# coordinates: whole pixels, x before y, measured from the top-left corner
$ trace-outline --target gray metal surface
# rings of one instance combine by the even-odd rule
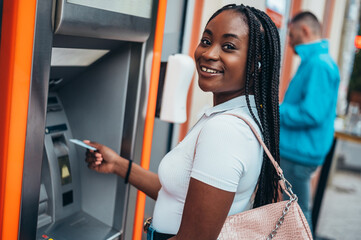
[[[146,44],[133,43],[131,47],[130,65],[129,74],[129,79],[127,89],[127,96],[125,110],[123,134],[121,150],[121,156],[122,156],[128,159],[137,160],[133,157],[135,156],[134,152],[136,148],[135,143],[136,131],[139,123],[137,121],[140,112],[139,107],[141,84],[141,78],[143,73],[145,48]],[[130,202],[129,196],[129,192],[130,186],[128,183],[126,186],[126,193],[123,211],[122,226],[123,231],[128,223],[129,226],[131,222],[129,219],[134,215],[135,207],[135,200],[133,197]],[[120,216],[120,209],[116,207],[115,211],[115,215]],[[125,231],[124,231],[123,239],[126,235],[131,236],[132,232]],[[121,220],[114,218],[114,225],[118,225],[117,221]],[[120,201],[117,198],[116,201]]]
[[[167,6],[166,19],[164,33],[164,37],[162,48],[162,62],[166,62],[169,56],[173,54],[180,53],[183,33],[183,26],[185,18],[185,14],[186,0],[180,0],[178,1],[168,1]]]
[[[57,89],[58,95],[49,92],[49,98],[59,96],[59,106],[48,104],[48,109],[56,109],[47,113],[47,128],[55,125],[66,124],[67,128],[59,132],[46,134],[45,139],[46,153],[47,157],[43,166],[49,169],[43,169],[42,178],[45,186],[52,195],[49,202],[51,206],[50,214],[54,223],[39,229],[38,235],[46,234],[51,237],[58,239],[69,239],[79,237],[89,239],[101,239],[114,238],[120,235],[122,224],[122,218],[126,207],[126,185],[116,176],[97,173],[88,169],[85,161],[85,150],[75,146],[67,141],[71,138],[90,139],[105,144],[119,153],[120,151],[128,82],[129,76],[131,43],[128,43],[118,50],[109,54],[96,63],[90,66],[81,74]],[[69,155],[72,183],[63,186],[59,183],[61,178],[58,164],[58,156]],[[73,190],[74,200],[70,205],[62,206],[63,193]],[[55,142],[54,137],[65,137],[61,143]],[[69,224],[76,221],[76,224]]]
[[[58,126],[64,124],[66,125],[66,129],[52,133],[46,133],[44,141],[45,143],[46,156],[44,158],[43,165],[47,164],[50,169],[46,172],[42,172],[42,176],[41,183],[44,184],[47,191],[51,195],[49,203],[52,206],[48,213],[51,215],[54,222],[69,216],[81,210],[81,197],[80,178],[79,171],[80,165],[75,146],[68,141],[72,138],[71,126],[68,121],[63,108],[59,99],[57,111],[48,111],[46,122],[46,129],[53,126]],[[61,179],[61,169],[59,165],[58,158],[62,156],[68,156],[69,160],[69,168],[68,170],[71,175],[71,182],[62,186]],[[63,206],[63,194],[70,191],[73,191],[73,199],[72,203],[65,206]],[[49,93],[49,97],[58,97],[53,93]]]
[[[47,191],[44,184],[41,184],[40,193],[39,205],[38,218],[38,222],[37,226],[40,228],[51,223],[52,219],[52,215],[51,217],[49,213],[50,200],[48,196]]]
[[[117,237],[126,227],[132,225],[133,221],[128,221],[134,214],[135,198],[128,200],[129,185],[125,185],[123,179],[113,175],[100,174],[89,170],[84,161],[84,150],[70,145],[67,139],[71,137],[98,141],[112,148],[123,156],[139,161],[135,153],[141,146],[135,137],[140,125],[144,125],[144,118],[139,107],[143,100],[141,93],[145,54],[152,52],[153,44],[147,45],[143,43],[154,28],[150,28],[151,20],[94,9],[90,10],[83,6],[77,6],[68,12],[71,16],[76,10],[79,16],[73,17],[79,24],[69,21],[71,29],[53,34],[52,29],[52,8],[52,3],[56,4],[56,1],[38,0],[32,74],[24,165],[23,189],[19,233],[19,239],[36,239],[38,210],[40,205],[39,232],[56,233],[57,239],[71,239],[82,236],[82,239],[96,239]],[[46,116],[54,123],[64,123],[64,119],[58,117],[52,118],[52,114],[46,115],[50,75],[67,79],[50,91],[55,91],[63,103],[67,116],[65,122],[69,128],[68,133],[64,134],[64,141],[56,145],[57,150],[44,149],[44,141],[55,144],[51,135],[44,136]],[[108,49],[112,51],[90,66],[81,68],[65,67],[53,68],[50,73],[50,65],[52,44],[56,47],[71,47],[95,49]],[[48,161],[50,155],[54,160],[68,150],[75,162],[70,167],[74,184],[61,186],[54,184],[44,184],[40,195],[41,178],[45,182],[59,181],[60,173],[57,165]],[[67,210],[62,210],[59,203],[63,192],[73,190],[73,202],[66,206]],[[106,20],[100,19],[106,13],[113,19],[118,30],[122,32],[121,37],[113,35],[112,28]],[[100,29],[90,21],[90,25],[81,21],[86,11],[97,23],[102,22],[109,26]],[[103,234],[98,235],[96,225],[101,226]],[[71,230],[74,225],[81,223],[78,230]],[[128,235],[130,240],[132,231]],[[74,36],[65,36],[70,33]],[[48,224],[51,219],[52,224]]]
[[[94,66],[90,66],[85,72],[63,87],[58,91],[63,103],[70,125],[72,128],[73,137],[81,140],[86,139],[92,140],[106,145],[119,153],[121,144],[124,116],[126,93],[128,78],[130,51],[130,44],[120,49],[114,53],[111,53]],[[78,148],[78,160],[83,163],[79,173],[81,178],[82,209],[90,215],[109,225],[113,225],[114,209],[117,204],[123,207],[124,198],[119,199],[119,201],[115,203],[116,194],[124,195],[125,189],[125,185],[121,183],[117,193],[117,177],[113,175],[100,174],[94,171],[88,169],[84,161],[85,157],[85,150]],[[115,226],[119,229],[122,226]]]
[[[48,229],[40,229],[41,232],[52,238],[56,240],[67,240],[80,239],[93,240],[110,239],[118,239],[120,233],[111,227],[107,225],[95,218],[85,213],[80,211],[72,215],[57,222]],[[43,237],[40,236],[37,238],[43,240]]]
[[[98,49],[103,49],[114,50],[118,48],[122,41],[116,40],[105,39],[93,38],[76,36],[64,35],[57,34],[53,36],[53,47],[66,48],[71,48]]]
[[[40,189],[40,178],[42,165],[44,142],[44,136],[46,109],[46,104],[48,91],[48,87],[52,39],[51,18],[52,1],[46,0],[37,0],[37,11],[33,60],[33,68],[31,82],[29,101],[26,140],[24,162],[22,188],[21,211],[19,230],[19,239],[23,240],[34,239],[36,235],[39,197]]]
[[[113,12],[75,4],[68,3],[66,0],[58,0],[55,15],[55,21],[54,30],[55,34],[71,35],[87,37],[110,39],[137,42],[145,42],[150,33],[150,29],[151,19],[139,17]]]
[[[115,0],[100,1],[98,0],[65,0],[69,3],[77,4],[79,5],[86,6],[98,9],[101,9],[113,12],[121,13],[129,15],[141,17],[146,18],[150,18],[151,12],[151,0],[136,0],[138,1],[130,0],[121,0],[123,1]]]
[[[132,158],[135,163],[139,164],[140,162],[142,150],[145,118],[145,110],[147,103],[147,89],[148,84],[146,82],[148,76],[146,72],[150,67],[151,62],[149,60],[153,51],[154,37],[156,18],[158,5],[158,1],[154,0],[153,3],[152,10],[151,33],[147,41],[143,46],[142,53],[142,65],[139,66],[140,68],[139,74],[137,75],[137,79],[140,83],[135,84],[135,82],[131,83],[131,80],[129,87],[136,88],[139,90],[137,98],[131,97],[130,93],[128,95],[131,99],[135,100],[139,103],[137,112],[139,112],[133,116],[135,116],[135,135],[132,141],[134,145],[133,149]],[[128,197],[128,206],[127,210],[128,212],[125,218],[123,230],[125,231],[121,239],[127,240],[131,240],[133,231],[134,220],[134,216],[136,204],[136,199],[138,190],[134,186],[129,186]],[[146,209],[145,217],[149,213]],[[127,108],[127,113],[129,111]],[[151,215],[153,212],[151,210]]]

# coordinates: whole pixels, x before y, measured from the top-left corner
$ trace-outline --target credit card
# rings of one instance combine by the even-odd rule
[[[69,141],[75,144],[88,149],[96,151],[94,150],[98,150],[97,149],[87,144],[86,144],[83,142],[77,139],[70,139]]]

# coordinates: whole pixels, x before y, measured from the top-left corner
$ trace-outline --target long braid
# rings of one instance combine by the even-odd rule
[[[279,53],[280,49],[280,46],[279,35],[276,28],[274,24],[266,14],[258,10],[257,11],[265,18],[263,18],[267,23],[270,26],[274,26],[270,28],[272,34],[272,38],[278,40],[276,41],[271,41],[274,45],[275,52]],[[272,69],[272,78],[277,79],[279,79],[280,56],[280,55],[281,54],[275,54],[274,56],[274,60],[273,64],[276,66]],[[273,116],[277,118],[276,122],[279,123],[279,110],[278,105],[274,104],[271,106],[277,106],[272,108]],[[271,88],[279,90],[278,89],[279,82],[277,81],[271,81]],[[279,100],[277,94],[272,94],[271,97],[271,102],[277,102],[277,104]],[[277,135],[275,139],[275,140],[279,140],[279,135]],[[275,149],[278,150],[276,154],[274,155],[279,155],[279,149]]]
[[[261,24],[263,29],[262,33],[256,36],[262,38],[264,36],[265,44],[262,44],[261,49],[262,58],[264,59],[260,79],[261,84],[259,85],[261,94],[257,94],[258,91],[255,90],[255,97],[256,101],[261,102],[262,106],[260,113],[260,117],[263,128],[263,133],[264,141],[277,161],[279,162],[279,130],[278,96],[279,64],[279,38],[273,23],[264,13],[254,8],[249,8]],[[278,176],[265,153],[257,188],[269,190],[257,191],[256,195],[254,207],[257,207],[277,200],[278,198]],[[271,81],[266,78],[271,76]],[[249,35],[253,34],[251,31]],[[270,92],[269,89],[273,89]]]
[[[266,48],[265,50],[266,43],[264,34],[261,34],[261,43],[262,41],[261,52],[262,56],[261,61],[261,67],[265,69],[266,70],[261,71],[261,75],[260,78],[265,80],[268,75],[269,57],[270,56],[266,55]],[[262,109],[267,107],[266,99],[265,99],[267,95],[266,93],[267,89],[268,86],[265,87],[259,84],[258,85],[257,87],[259,88],[260,94],[256,94],[254,95],[260,96],[261,100],[262,103],[266,103],[263,105],[262,105],[260,118],[262,122],[266,122],[267,120],[267,116]],[[257,79],[257,81],[261,83],[261,80]],[[264,84],[263,81],[262,84]]]
[[[263,137],[264,141],[267,146],[270,146],[270,139],[268,121],[264,118],[268,115],[263,114],[263,109],[267,109],[267,103],[262,96],[264,96],[265,91],[268,87],[262,83],[262,87],[260,84],[262,80],[261,76],[258,76],[258,63],[260,54],[260,46],[259,42],[261,34],[261,29],[260,25],[252,11],[246,8],[246,14],[249,20],[249,27],[253,21],[255,26],[255,28],[249,30],[249,37],[251,42],[255,42],[255,49],[252,48],[252,52],[255,52],[255,56],[249,56],[249,61],[253,66],[253,79],[255,83],[255,87],[254,88],[256,107],[261,121]],[[264,153],[260,176],[258,183],[258,189],[268,189],[266,179],[269,162],[266,155]],[[268,203],[269,199],[273,199],[272,195],[273,191],[257,191],[255,199],[255,207],[264,205]],[[252,114],[253,112],[249,105],[247,106]],[[258,122],[254,116],[252,115],[254,119]],[[262,108],[260,107],[262,104]]]
[[[252,8],[255,13],[262,23],[262,24],[267,30],[265,31],[267,36],[269,45],[267,47],[270,51],[268,56],[273,56],[270,60],[273,67],[269,68],[269,74],[272,79],[279,79],[280,57],[279,51],[280,53],[279,35],[277,29],[274,24],[266,14],[256,9]],[[279,120],[278,93],[278,87],[279,81],[272,80],[274,81],[268,81],[267,88],[271,87],[270,88],[273,94],[268,94],[265,100],[269,103],[266,108],[269,108],[271,114],[267,114],[269,119],[266,122],[270,123],[270,128],[274,130],[272,135],[270,139],[272,143],[271,142],[272,154],[279,163]],[[276,174],[275,170],[271,164],[267,164],[270,166],[265,166],[265,170],[271,172],[274,177],[272,182],[275,188],[278,188],[278,178]],[[278,199],[278,190],[274,194],[274,200]]]
[[[255,44],[257,40],[256,39],[256,34],[254,34],[256,28],[259,27],[259,23],[257,27],[257,22],[252,20],[253,14],[246,8],[241,8],[244,12],[248,20],[249,32],[249,44],[248,49],[247,66],[247,70],[245,86],[245,93],[247,105],[252,117],[255,121],[259,128],[262,130],[262,126],[259,122],[254,113],[251,107],[249,97],[249,88],[251,83],[251,78],[255,79],[257,74],[259,74],[254,69],[256,65],[252,61],[257,58],[258,55],[255,54],[256,46]]]
[[[248,25],[249,35],[249,42],[247,55],[245,88],[245,95],[249,111],[252,117],[261,130],[263,137],[265,143],[278,163],[280,159],[279,154],[279,105],[278,90],[280,62],[280,43],[278,31],[271,19],[263,12],[252,7],[241,5],[229,4],[220,9],[210,18],[208,22],[224,10],[231,10],[236,11],[242,14],[246,17],[245,21]],[[278,200],[278,177],[273,166],[264,152],[261,172],[258,181],[258,185],[254,203],[254,207],[258,207]],[[249,94],[252,89],[254,94],[257,112],[259,118],[257,119],[250,105]],[[258,62],[262,63],[258,70]]]
[[[255,25],[253,37],[255,41],[255,50],[254,48],[255,55],[253,59],[253,81],[258,83],[259,86],[259,67],[258,63],[260,60],[261,55],[260,48],[260,41],[261,39],[257,36],[260,36],[261,26],[259,22],[254,20]],[[255,99],[256,103],[256,107],[259,114],[261,111],[260,105],[261,103],[258,98]],[[252,12],[250,15],[251,18],[256,19],[256,18]],[[258,96],[260,94],[254,94]],[[258,87],[257,92],[259,89]]]

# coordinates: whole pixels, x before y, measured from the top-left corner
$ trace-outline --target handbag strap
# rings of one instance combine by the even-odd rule
[[[279,182],[282,189],[291,199],[298,197],[292,192],[292,186],[285,178],[283,174],[283,171],[272,155],[260,136],[256,130],[248,120],[241,116],[235,114],[229,113],[224,113],[221,115],[229,115],[234,116],[241,119],[242,120],[248,125],[259,142],[260,143],[271,162],[280,178]]]

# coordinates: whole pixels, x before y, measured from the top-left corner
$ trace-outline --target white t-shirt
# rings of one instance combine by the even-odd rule
[[[225,113],[233,113],[245,117],[257,130],[261,136],[260,130],[250,114],[247,105],[245,96],[241,96],[208,109],[183,140],[163,158],[159,166],[158,172],[160,181],[162,186],[159,192],[154,211],[152,225],[158,231],[164,233],[175,234],[179,231],[185,200],[187,194],[189,183],[191,177],[214,187],[227,191],[236,193],[228,216],[247,210],[251,208],[250,200],[258,180],[261,168],[263,156],[263,149],[247,124],[242,120],[234,116],[222,114]],[[250,104],[253,111],[257,117],[257,111],[255,105],[254,97],[250,95]]]

